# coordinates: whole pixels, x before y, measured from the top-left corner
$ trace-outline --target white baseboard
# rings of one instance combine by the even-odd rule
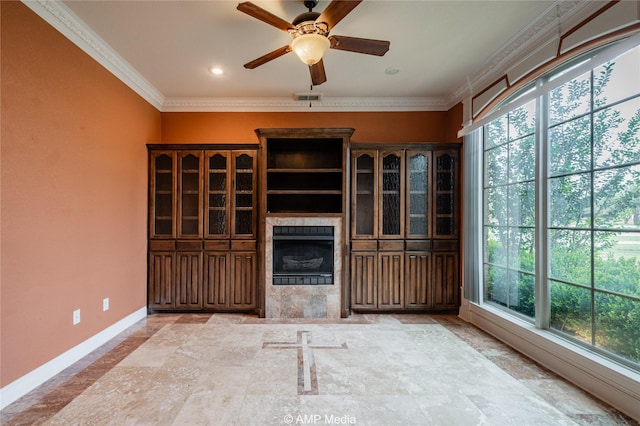
[[[462,302],[460,307],[459,310],[458,316],[463,320],[467,322],[471,322],[470,302],[466,299],[462,299]]]
[[[0,389],[0,409],[4,409],[7,406],[87,355],[137,322],[146,317],[147,313],[147,308],[143,307],[88,339],[65,352],[53,359],[12,382]]]
[[[591,394],[640,422],[640,374],[635,371],[561,338],[548,331],[537,329],[533,325],[486,305],[480,306],[469,302],[470,322],[490,334]]]

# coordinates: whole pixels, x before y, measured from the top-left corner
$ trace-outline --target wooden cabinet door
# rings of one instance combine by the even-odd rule
[[[458,214],[459,208],[459,155],[459,151],[455,150],[441,150],[433,152],[434,172],[432,222],[432,237],[454,239],[459,237],[459,218]]]
[[[229,280],[230,276],[229,269],[229,252],[204,252],[203,283],[203,291],[204,297],[203,308],[229,308]]]
[[[148,308],[151,310],[160,310],[171,309],[175,307],[174,288],[173,283],[174,279],[175,257],[175,252],[155,252],[151,251],[149,255],[148,286]]]
[[[431,218],[430,210],[431,204],[431,152],[411,150],[406,152],[406,218],[405,222],[406,226],[406,238],[412,238],[423,239],[430,238],[431,234],[430,226]]]
[[[395,151],[383,151],[379,153],[378,174],[378,210],[379,214],[378,221],[378,238],[384,238],[399,239],[404,238],[405,232],[405,179],[404,162],[405,156],[402,150]]]
[[[377,308],[377,252],[351,252],[351,270],[350,274],[351,282],[351,303],[353,308]]]
[[[205,177],[204,181],[205,229],[205,238],[212,239],[228,239],[230,236],[230,200],[231,196],[230,192],[231,186],[231,160],[229,151],[206,151],[204,163]]]
[[[351,234],[354,239],[370,239],[377,238],[378,232],[377,218],[378,200],[377,181],[378,169],[377,162],[378,160],[377,151],[373,150],[367,150],[363,151],[357,150],[352,152],[352,163],[351,168],[352,172],[351,205]]]
[[[230,293],[230,307],[238,309],[248,309],[256,307],[257,273],[257,252],[231,252],[231,270]]]
[[[430,284],[432,275],[431,272],[431,254],[427,252],[409,252],[405,254],[405,279],[404,283],[405,299],[405,307],[410,308],[432,308],[432,293]]]
[[[433,302],[435,308],[457,308],[459,305],[459,256],[457,252],[433,252],[432,256],[433,260],[433,275],[432,282],[434,299]]]
[[[202,308],[203,301],[202,288],[202,252],[176,252],[175,290],[176,294],[175,306],[177,309],[198,310]]]
[[[383,309],[398,309],[404,306],[404,252],[378,252],[378,274],[377,278],[378,298],[378,308]]]
[[[178,196],[177,205],[178,209],[177,214],[178,238],[202,238],[203,230],[203,221],[202,214],[203,208],[202,185],[202,151],[178,151],[177,157],[178,169]]]
[[[175,161],[176,157],[175,151],[155,151],[150,154],[149,211],[149,238],[175,238],[176,234],[176,218],[175,214],[176,208],[176,165]]]
[[[231,203],[232,207],[231,224],[231,238],[236,239],[256,239],[257,206],[257,175],[256,171],[257,157],[257,151],[245,150],[247,151],[232,151],[232,190]]]

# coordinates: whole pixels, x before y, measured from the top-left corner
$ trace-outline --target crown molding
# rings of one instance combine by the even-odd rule
[[[323,97],[321,101],[297,101],[291,98],[278,97],[280,98],[166,98],[161,111],[166,112],[358,112],[385,111],[389,112],[396,111],[447,111],[446,104],[442,98],[421,98],[381,97],[355,98]]]
[[[157,109],[161,110],[164,102],[164,96],[101,38],[94,32],[76,15],[59,0],[21,0],[25,5],[75,44],[82,50],[99,63],[129,87]]]
[[[446,105],[452,106],[480,92],[488,85],[505,75],[509,67],[513,66],[526,54],[533,51],[539,46],[553,38],[558,38],[561,32],[565,31],[585,17],[599,9],[606,2],[600,1],[568,0],[554,0],[540,16],[508,41],[474,73],[469,75],[447,99]]]

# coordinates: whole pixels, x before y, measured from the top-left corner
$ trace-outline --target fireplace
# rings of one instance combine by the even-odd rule
[[[334,226],[274,226],[273,231],[273,285],[330,285],[334,283],[333,277],[334,271]]]
[[[281,214],[268,214],[265,223],[265,314],[266,318],[341,318],[342,267],[343,245],[342,235],[343,219],[338,215],[327,215],[319,217],[297,215],[293,216],[285,216]],[[286,267],[284,260],[287,255]],[[301,245],[307,248],[301,250]]]

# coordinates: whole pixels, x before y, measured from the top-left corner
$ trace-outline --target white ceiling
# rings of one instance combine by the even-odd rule
[[[252,70],[244,69],[243,64],[290,42],[290,35],[236,10],[237,1],[220,0],[216,1],[95,1],[66,0],[65,10],[100,43],[105,42],[134,74],[158,92],[164,104],[196,105],[204,99],[223,99],[230,104],[244,100],[291,99],[295,92],[309,92],[310,79],[307,67],[292,52]],[[324,61],[328,82],[313,88],[314,93],[322,93],[324,99],[348,99],[352,100],[378,98],[426,102],[436,109],[449,107],[460,101],[461,90],[487,66],[495,66],[495,56],[520,38],[544,17],[555,14],[556,3],[547,0],[471,1],[435,1],[365,0],[332,29],[332,34],[390,40],[390,51],[382,57],[332,50],[325,55]],[[301,1],[253,1],[259,6],[288,21],[306,10]],[[208,71],[214,66],[223,68],[224,74],[216,77]],[[400,71],[393,76],[384,73],[389,67],[397,67]],[[320,12],[329,4],[329,0],[321,0],[316,10]]]

